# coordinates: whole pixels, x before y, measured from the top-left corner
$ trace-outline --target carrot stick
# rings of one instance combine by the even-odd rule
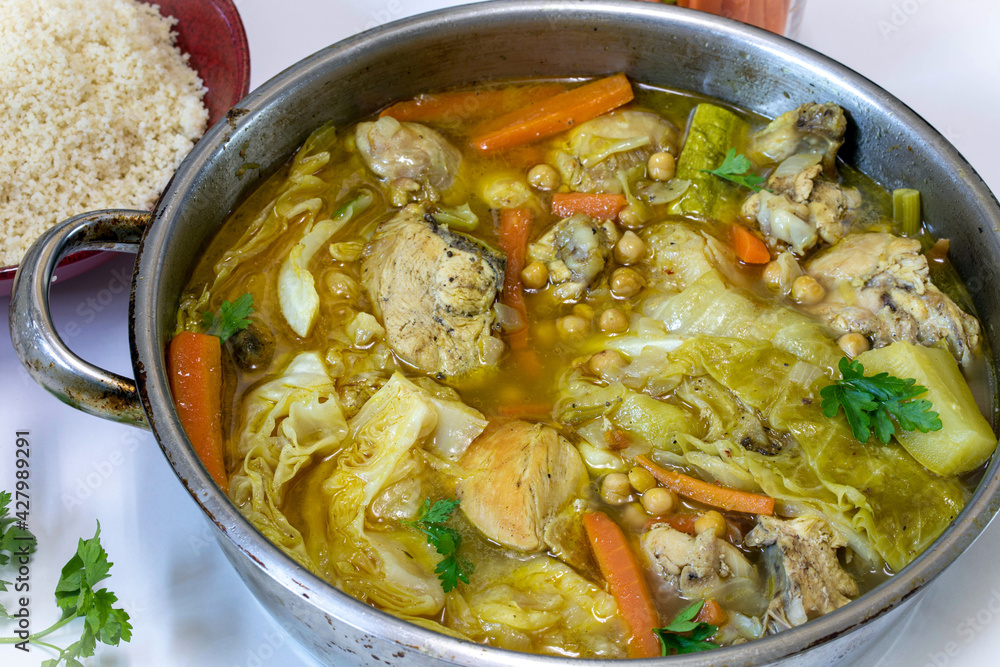
[[[730,226],[731,238],[735,253],[740,260],[749,264],[765,264],[771,261],[770,254],[764,242],[743,226],[738,224],[734,224]]]
[[[390,116],[400,121],[431,122],[456,121],[477,116],[484,116],[496,114],[498,109],[510,108],[512,103],[529,104],[544,100],[564,91],[564,86],[557,84],[545,84],[526,88],[510,88],[491,90],[461,91],[420,95],[412,99],[400,101],[382,110],[378,117]]]
[[[754,514],[772,515],[774,511],[774,499],[769,496],[730,489],[696,479],[687,475],[660,467],[644,456],[637,456],[636,461],[650,472],[662,484],[679,494],[710,506],[731,511],[736,511]]]
[[[728,614],[714,599],[706,599],[702,608],[695,618],[695,622],[703,622],[718,627],[724,625],[728,620]]]
[[[171,388],[180,421],[197,454],[215,481],[224,491],[228,492],[228,481],[223,460],[223,437],[221,425],[221,400],[222,382],[221,343],[218,337],[201,333],[183,332],[173,338],[169,345],[167,361]]]
[[[624,74],[617,74],[584,85],[508,114],[497,120],[497,129],[473,138],[472,144],[481,151],[490,151],[509,148],[528,143],[550,136],[610,111],[632,100],[634,96],[631,85]]]
[[[598,567],[608,584],[609,589],[617,604],[619,612],[628,627],[630,635],[627,646],[629,658],[655,657],[660,655],[659,641],[654,630],[660,626],[659,617],[643,573],[635,556],[628,544],[624,535],[616,523],[602,512],[584,513],[583,520],[584,528]]]
[[[627,204],[625,195],[614,194],[564,193],[554,193],[552,197],[552,213],[561,217],[569,217],[577,213],[582,213],[596,219],[614,219]]]
[[[524,301],[523,288],[520,275],[524,265],[527,246],[533,219],[532,212],[528,209],[503,209],[500,213],[499,243],[506,256],[506,264],[503,294],[503,300],[506,305],[517,310],[523,323],[527,324],[527,309]]]
[[[528,347],[527,311],[520,274],[524,266],[527,246],[533,221],[533,213],[528,209],[501,209],[500,217],[499,244],[507,256],[504,282],[503,301],[506,305],[518,311],[525,326],[508,334],[508,342],[518,364],[530,375],[539,376],[542,367],[536,352]]]
[[[695,523],[700,515],[684,513],[686,514],[675,514],[664,516],[650,517],[644,525],[646,530],[657,524],[666,524],[675,530],[692,536],[696,536]]]

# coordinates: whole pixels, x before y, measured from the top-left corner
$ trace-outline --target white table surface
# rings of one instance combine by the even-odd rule
[[[316,665],[273,621],[242,584],[217,547],[198,508],[180,486],[149,433],[84,415],[58,402],[27,378],[6,339],[0,345],[0,489],[13,489],[15,430],[29,430],[31,446],[31,528],[40,540],[31,571],[31,615],[33,631],[47,627],[57,616],[52,596],[59,568],[74,551],[78,537],[91,537],[99,518],[103,542],[115,564],[108,584],[120,597],[135,626],[133,641],[116,649],[101,646],[90,664],[158,666],[189,665]],[[809,0],[799,40],[861,72],[907,103],[952,141],[996,192],[1000,192],[1000,135],[995,124],[1000,104],[1000,4],[990,0]],[[929,586],[914,611],[892,635],[872,647],[859,664],[887,667],[918,665],[965,667],[1000,663],[1000,525],[996,521],[954,565]],[[375,25],[456,3],[428,0],[237,0],[251,46],[252,88],[320,47]],[[126,327],[131,257],[120,257],[78,278],[53,286],[52,305],[55,319],[71,347],[89,361],[123,374],[131,374]],[[28,655],[0,645],[0,665],[34,665],[51,656],[37,647]],[[64,646],[79,637],[76,623],[49,638]],[[7,300],[2,300],[3,328],[6,333]],[[0,599],[10,604],[11,594],[0,594]]]

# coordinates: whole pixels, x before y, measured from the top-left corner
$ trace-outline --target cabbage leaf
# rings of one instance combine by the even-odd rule
[[[847,522],[856,533],[866,535],[874,548],[895,572],[900,570],[931,544],[960,513],[969,495],[958,479],[938,477],[919,464],[897,443],[869,445],[856,442],[844,418],[828,419],[823,415],[819,397],[820,381],[804,388],[788,379],[796,358],[768,344],[724,338],[699,337],[686,343],[671,356],[686,360],[732,392],[742,404],[759,412],[770,428],[793,436],[777,456],[765,456],[734,446],[714,452],[724,462],[731,461],[744,470],[765,493],[794,504],[813,506],[830,518],[834,528]],[[687,446],[699,446],[689,439]]]
[[[308,225],[300,241],[291,248],[278,273],[278,299],[282,314],[293,331],[302,338],[308,336],[319,311],[319,298],[313,274],[308,270],[308,264],[319,249],[351,219],[370,205],[374,198],[368,190],[364,191],[339,210],[332,219],[326,219]],[[315,215],[319,206],[310,212]],[[315,200],[322,206],[322,200]]]
[[[348,435],[348,425],[344,417],[333,380],[329,376],[318,353],[306,352],[295,357],[281,375],[251,391],[244,402],[245,415],[234,453],[243,463],[231,479],[229,495],[258,530],[304,566],[315,569],[316,564],[306,550],[302,535],[283,513],[285,496],[290,483],[309,463],[337,452]]]
[[[625,658],[623,648],[627,635],[613,598],[600,587],[587,580],[566,564],[548,556],[537,556],[511,567],[505,564],[499,571],[480,578],[484,585],[463,592],[461,600],[449,600],[447,621],[474,640],[513,650],[576,657]]]
[[[829,378],[833,378],[842,353],[831,335],[824,327],[807,316],[782,306],[763,302],[736,288],[728,287],[719,273],[711,269],[677,294],[659,293],[647,298],[642,306],[642,314],[663,321],[668,332],[685,336],[730,336],[741,340],[765,342],[802,360],[813,364],[824,370]]]

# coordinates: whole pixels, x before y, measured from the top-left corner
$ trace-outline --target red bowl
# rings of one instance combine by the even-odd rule
[[[249,49],[243,24],[232,0],[141,0],[150,4],[157,4],[162,15],[175,17],[178,21],[174,28],[177,33],[177,44],[183,53],[189,54],[191,67],[197,71],[207,89],[204,101],[209,113],[209,127],[225,116],[226,112],[248,93],[250,78]],[[112,252],[80,252],[69,256],[62,260],[56,272],[56,278],[67,279],[84,272],[110,259]],[[0,297],[9,295],[17,269],[17,265],[0,268]]]

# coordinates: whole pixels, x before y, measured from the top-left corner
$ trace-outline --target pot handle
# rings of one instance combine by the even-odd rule
[[[9,323],[12,342],[19,359],[35,381],[62,401],[89,414],[143,428],[149,427],[133,380],[99,368],[81,359],[66,346],[54,328],[49,307],[49,287],[55,270],[61,258],[75,251],[96,250],[137,253],[142,235],[152,218],[151,212],[128,210],[105,210],[78,215],[51,228],[32,245],[23,259],[14,279],[9,307]]]

